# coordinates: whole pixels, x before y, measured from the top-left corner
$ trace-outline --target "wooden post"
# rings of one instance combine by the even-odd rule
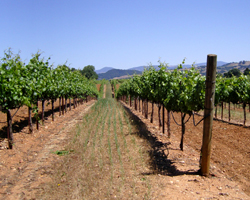
[[[71,112],[71,98],[69,98],[69,102],[70,106],[69,109]]]
[[[243,102],[243,106],[244,118],[243,125],[245,128],[246,124],[246,104],[247,103]]]
[[[223,107],[223,102],[221,102],[221,120],[223,120],[223,109],[224,105]]]
[[[139,108],[139,112],[141,112],[140,102],[140,98],[139,96],[138,102]]]
[[[145,112],[144,105],[144,99],[142,99],[142,115],[144,115],[144,110]]]
[[[68,99],[66,95],[65,97],[65,113],[67,113],[67,99]]]
[[[153,123],[154,109],[154,102],[152,100],[152,108],[151,117],[151,121],[149,122]]]
[[[54,121],[54,99],[50,100],[52,101],[52,121]]]
[[[163,104],[162,105],[162,129],[163,135],[165,132],[165,108]]]
[[[218,104],[215,108],[215,117],[217,120],[217,108]]]
[[[162,125],[161,118],[161,111],[160,113],[161,109],[161,106],[163,105],[159,104],[158,105],[158,115],[159,129]]]
[[[13,138],[12,123],[12,118],[11,113],[9,108],[7,111],[7,128],[8,144],[8,148],[11,149],[13,148],[14,139]]]
[[[62,95],[62,115],[64,115],[64,97]]]
[[[135,110],[137,110],[136,99],[136,95],[134,98],[134,104]]]
[[[39,108],[39,103],[37,99],[37,108],[36,121],[36,125],[38,131],[39,129],[39,118],[38,114]]]
[[[206,81],[205,99],[204,112],[204,116],[203,133],[203,137],[201,153],[201,174],[205,176],[209,176],[210,161],[211,151],[212,131],[213,115],[214,103],[215,89],[216,71],[217,59],[217,55],[212,54],[208,54],[210,55],[207,55],[207,60]]]
[[[167,117],[168,115],[167,120],[168,134],[168,138],[170,138],[171,134],[170,130],[171,132],[170,127],[170,110],[167,110]]]
[[[44,103],[45,105],[45,100],[43,98],[42,103],[42,123],[44,126],[44,116],[45,107]]]
[[[181,140],[180,147],[180,148],[183,152],[184,148],[183,145],[184,147],[184,141],[185,127],[185,119],[186,113],[181,113],[181,118],[182,132]]]
[[[28,109],[28,119],[29,129],[29,133],[30,135],[33,131],[32,120],[32,115],[31,117],[32,113],[32,109],[30,106]]]
[[[61,116],[61,97],[59,97],[59,116]]]

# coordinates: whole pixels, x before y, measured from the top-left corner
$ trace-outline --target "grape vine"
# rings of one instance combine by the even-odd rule
[[[93,82],[88,80],[77,71],[72,72],[66,65],[59,66],[54,69],[52,67],[49,63],[50,58],[47,59],[41,58],[41,53],[34,54],[27,65],[22,62],[19,54],[13,54],[10,50],[5,52],[3,57],[0,62],[0,103],[1,111],[7,114],[9,146],[9,148],[12,148],[13,142],[13,137],[11,125],[12,117],[9,110],[18,108],[24,105],[29,107],[29,115],[30,132],[32,132],[31,110],[37,111],[37,103],[40,99],[44,103],[45,100],[52,100],[52,104],[57,98],[73,98],[71,99],[80,98],[84,99],[88,96],[93,96],[97,97],[99,95],[96,86]]]

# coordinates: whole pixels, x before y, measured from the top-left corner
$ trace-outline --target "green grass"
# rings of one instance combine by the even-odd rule
[[[82,124],[78,125],[75,130],[75,134],[70,145],[65,149],[67,154],[67,149],[74,149],[73,154],[69,153],[65,158],[59,169],[58,176],[54,178],[55,184],[49,186],[52,196],[46,198],[57,199],[111,199],[115,198],[120,199],[150,199],[151,187],[149,178],[143,174],[146,169],[147,163],[149,156],[144,146],[147,141],[143,141],[137,134],[138,130],[135,126],[130,123],[131,120],[124,109],[111,95],[111,88],[109,83],[106,88],[106,98],[100,98],[84,117]],[[65,153],[62,151],[57,154]],[[60,183],[60,188],[57,187]]]

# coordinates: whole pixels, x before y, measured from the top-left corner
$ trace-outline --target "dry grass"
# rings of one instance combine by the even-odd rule
[[[230,121],[233,122],[241,124],[243,124],[244,118],[244,114],[243,110],[242,105],[238,105],[236,109],[235,106],[231,104],[230,113]],[[229,121],[229,116],[228,103],[227,106],[223,108],[223,120]],[[250,114],[248,106],[246,108],[246,123],[249,124],[250,122]],[[221,119],[221,114],[222,110],[221,106],[217,106],[217,118],[220,119]]]
[[[244,114],[243,109],[241,104],[236,105],[236,106],[231,104],[230,113],[230,122],[237,124],[243,124],[244,120]],[[222,108],[219,104],[217,107],[217,119],[222,119],[229,122],[229,114],[228,103],[225,108],[225,104],[224,102],[223,113],[223,117],[221,116],[222,112]],[[248,104],[246,107],[246,125],[249,126],[250,124],[250,114]],[[203,109],[202,111],[199,111],[199,114],[203,115],[204,113]],[[215,110],[214,108],[214,118],[215,116],[216,108]]]

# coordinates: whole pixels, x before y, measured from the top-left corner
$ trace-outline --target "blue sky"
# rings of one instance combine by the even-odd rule
[[[58,65],[67,62],[72,68],[81,69],[87,65],[94,65],[97,70],[105,67],[111,67],[125,69],[150,64],[157,64],[159,59],[171,65],[180,64],[185,57],[187,64],[197,63],[206,61],[207,54],[217,54],[219,61],[232,62],[238,62],[242,60],[250,60],[250,0],[244,0],[0,0],[0,23],[1,27],[0,36],[1,58],[5,50],[11,47],[14,54],[21,50],[21,59],[27,63],[33,54],[40,50],[44,58],[51,57],[51,64]]]

